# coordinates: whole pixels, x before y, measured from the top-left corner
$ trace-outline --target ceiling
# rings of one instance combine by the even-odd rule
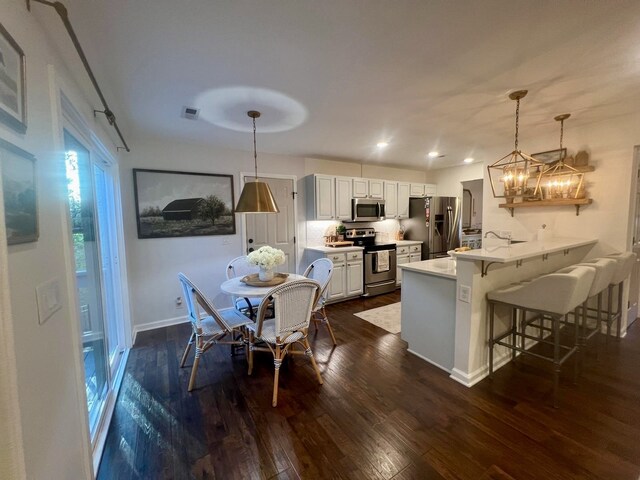
[[[521,146],[526,147],[527,138],[544,133],[555,135],[554,115],[571,111],[573,125],[605,121],[640,110],[640,5],[638,1],[531,0],[436,1],[404,0],[187,0],[69,0],[70,17],[132,150],[136,150],[135,137],[147,135],[236,149],[252,150],[252,139],[247,133],[251,123],[245,112],[251,108],[264,112],[257,122],[259,151],[311,157],[360,160],[364,162],[430,168],[459,165],[466,156],[483,162],[489,151],[499,148],[506,153],[512,147],[515,104],[506,97],[512,89],[530,89],[521,106]],[[66,42],[50,14],[36,13],[54,37]],[[183,106],[202,108],[200,119],[194,122],[180,117]],[[430,149],[447,155],[434,160],[425,158]],[[383,139],[390,144],[382,152],[374,145]]]

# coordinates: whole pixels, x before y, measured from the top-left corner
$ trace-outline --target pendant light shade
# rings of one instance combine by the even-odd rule
[[[499,198],[506,198],[508,203],[518,201],[535,196],[540,180],[544,164],[520,150],[518,145],[520,100],[526,96],[527,90],[521,90],[510,93],[509,98],[517,102],[515,122],[515,141],[514,150],[492,164],[488,166],[489,177],[494,197]],[[530,186],[530,180],[535,180],[535,186]]]
[[[268,184],[259,180],[257,170],[256,128],[256,118],[260,117],[260,112],[252,110],[246,113],[253,121],[254,160],[255,172],[255,181],[245,183],[235,210],[238,213],[280,213]]]

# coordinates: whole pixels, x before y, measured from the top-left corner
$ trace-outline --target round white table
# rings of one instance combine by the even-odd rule
[[[261,287],[251,286],[241,282],[242,276],[240,276],[228,280],[221,284],[220,288],[222,292],[239,297],[253,298],[260,297],[264,297],[274,286]],[[306,279],[303,275],[289,273],[287,278],[283,284],[296,280]]]

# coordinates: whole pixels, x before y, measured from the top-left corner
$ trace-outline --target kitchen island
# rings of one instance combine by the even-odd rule
[[[535,241],[513,244],[487,245],[480,249],[454,254],[457,260],[436,259],[403,266],[402,305],[402,338],[409,342],[408,350],[451,373],[451,378],[470,387],[488,375],[488,338],[486,293],[496,288],[551,272],[583,260],[597,243],[596,239],[556,238],[541,242]],[[497,348],[495,356],[495,369],[510,361],[508,353]],[[507,326],[507,318],[504,314],[497,322],[497,331]]]

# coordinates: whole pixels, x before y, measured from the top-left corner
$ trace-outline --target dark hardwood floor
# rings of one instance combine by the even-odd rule
[[[306,357],[291,358],[281,371],[278,408],[271,407],[273,364],[270,354],[256,354],[254,375],[247,377],[244,353],[231,357],[228,346],[216,346],[202,357],[195,392],[186,392],[192,359],[184,369],[177,367],[191,328],[186,324],[139,334],[136,347],[131,351],[99,472],[98,479],[292,479],[296,478],[409,479],[639,479],[640,469],[640,322],[636,322],[622,342],[611,341],[597,359],[589,354],[579,383],[573,386],[570,367],[563,374],[559,409],[552,408],[550,370],[530,359],[519,360],[500,369],[492,380],[487,379],[470,389],[451,381],[446,373],[409,354],[399,335],[391,335],[352,314],[400,300],[399,293],[341,303],[328,308],[339,344],[334,350],[325,329],[310,337],[325,383],[318,386]]]

